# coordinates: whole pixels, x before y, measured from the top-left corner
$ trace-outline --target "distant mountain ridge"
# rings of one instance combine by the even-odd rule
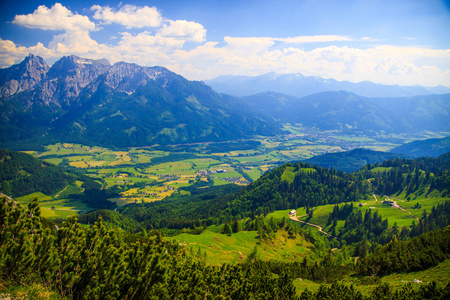
[[[324,92],[300,98],[272,92],[262,93],[241,98],[248,106],[258,113],[264,114],[285,123],[300,123],[307,127],[312,127],[322,130],[340,130],[344,132],[361,132],[365,134],[376,134],[380,132],[397,133],[407,133],[420,132],[424,130],[450,132],[450,94],[438,95],[428,95],[411,97],[389,98],[368,98],[344,91],[338,92]]]
[[[209,80],[205,80],[205,83],[209,85],[215,90],[219,92],[237,96],[249,96],[255,94],[266,92],[271,92],[280,93],[297,97],[302,97],[318,93],[332,91],[339,91],[343,90],[367,97],[407,97],[419,95],[438,94],[445,94],[450,93],[450,87],[439,86],[435,87],[411,86],[385,85],[366,81],[355,83],[344,81],[338,81],[334,79],[326,79],[316,76],[307,76],[297,73],[278,74],[273,72],[257,76],[234,76],[230,75],[222,76]]]
[[[210,141],[219,141],[243,138],[256,134],[273,135],[281,132],[280,125],[266,117],[261,117],[251,111],[236,98],[216,93],[202,82],[190,81],[162,67],[143,67],[135,64],[120,62],[112,65],[105,59],[95,60],[72,56],[63,57],[49,67],[42,58],[29,54],[22,63],[0,70],[0,104],[2,108],[0,112],[0,144],[9,145],[20,143],[38,143],[58,141],[67,141],[118,147]]]
[[[438,157],[442,155],[450,152],[450,137],[439,139],[431,139],[421,140],[415,141],[401,145],[392,149],[391,148],[391,152],[396,153],[407,155],[413,158],[428,156],[431,157]]]

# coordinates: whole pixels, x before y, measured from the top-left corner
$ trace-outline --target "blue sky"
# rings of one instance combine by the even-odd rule
[[[387,84],[436,86],[441,85],[450,86],[450,1],[360,0],[335,1],[327,0],[290,1],[286,0],[258,1],[215,0],[103,1],[0,1],[0,67],[6,67],[19,62],[30,52],[43,57],[50,65],[63,56],[73,54],[88,58],[107,58],[111,63],[126,61],[148,66],[161,65],[190,79],[200,80],[213,78],[220,75],[258,75],[273,71],[279,73],[301,73],[305,75],[357,82],[366,80]]]

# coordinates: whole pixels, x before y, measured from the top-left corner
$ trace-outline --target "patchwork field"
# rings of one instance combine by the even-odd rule
[[[172,194],[175,190],[195,184],[206,185],[222,185],[232,183],[245,186],[269,170],[285,162],[306,159],[319,154],[348,150],[356,147],[377,148],[377,150],[388,150],[398,145],[389,142],[379,141],[372,137],[360,136],[347,136],[338,131],[318,132],[307,130],[296,124],[285,125],[286,134],[274,137],[257,137],[252,140],[235,141],[227,143],[203,143],[192,145],[176,145],[163,150],[152,147],[134,148],[115,150],[99,147],[68,143],[60,143],[46,146],[43,152],[31,151],[27,152],[51,163],[80,172],[94,178],[106,188],[120,187],[120,198],[109,199],[121,206],[128,203],[158,201]],[[379,205],[374,205],[383,215],[399,225],[410,223],[415,218],[406,212],[403,217],[392,216],[389,209]],[[405,209],[409,209],[418,202],[424,209],[432,208],[432,202],[418,195],[409,203],[399,195]],[[40,201],[63,200],[71,193],[82,193],[73,186],[55,196],[39,195]],[[294,178],[294,170],[287,169],[282,179],[291,182]],[[67,211],[60,212],[56,209],[44,213],[48,216],[67,216]],[[73,207],[67,204],[66,207],[74,212],[79,212],[87,209],[81,205]],[[317,213],[314,221],[324,222]],[[396,136],[398,140],[409,138]],[[324,213],[329,208],[323,208]],[[33,197],[28,197],[28,202]]]

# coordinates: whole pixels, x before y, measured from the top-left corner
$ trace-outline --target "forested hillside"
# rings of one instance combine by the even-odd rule
[[[127,205],[116,210],[98,210],[56,225],[41,217],[39,205],[34,199],[25,210],[16,202],[2,198],[0,213],[0,277],[7,286],[33,287],[37,285],[59,297],[74,299],[100,299],[183,298],[186,294],[196,298],[229,297],[233,299],[323,299],[329,297],[356,299],[395,299],[402,297],[421,299],[434,295],[442,300],[450,294],[450,285],[437,287],[434,282],[417,289],[392,290],[386,283],[381,284],[382,277],[398,272],[412,272],[427,269],[449,259],[448,237],[450,221],[450,201],[444,201],[448,198],[449,164],[439,158],[397,159],[371,164],[353,173],[324,168],[301,162],[285,164],[270,171],[254,182],[242,188],[235,185],[213,186],[208,180],[183,188],[163,201]],[[195,253],[190,243],[177,243],[162,235],[175,235],[182,232],[199,237],[213,229],[216,243],[223,240],[222,236],[251,236],[248,232],[254,232],[255,248],[232,264],[212,265],[207,263],[206,254],[198,245]],[[374,193],[409,198],[420,208],[417,198],[436,203],[407,226],[398,226],[377,210],[365,209],[353,204],[374,199]],[[3,151],[2,161],[11,173],[31,179],[35,170],[53,167],[36,159],[28,161],[28,154]],[[113,204],[106,199],[119,192],[119,188],[102,189],[98,183],[88,178],[82,183],[85,190],[79,197],[102,207]],[[294,220],[289,220],[285,212],[274,220],[274,213],[296,209],[306,212],[306,222],[313,220],[322,208],[326,213],[321,216],[326,236],[317,236]],[[290,240],[298,247],[307,247],[308,251],[284,260],[259,259],[258,249],[269,247],[285,248]],[[372,282],[373,287],[367,287],[364,295],[353,285],[335,281],[354,275],[357,283]],[[295,283],[298,278],[319,284],[325,284],[315,291],[303,290],[299,292]],[[75,174],[63,173],[67,182],[84,179]],[[7,183],[15,179],[7,177]]]
[[[378,193],[390,195],[405,191],[407,197],[411,194],[416,192],[430,194],[435,190],[440,192],[444,196],[448,196],[449,192],[450,164],[438,158],[419,158],[417,159],[395,159],[371,165],[368,165],[359,172],[367,179],[372,178],[371,182],[373,186]]]
[[[0,173],[1,191],[5,194],[17,197],[37,192],[41,192],[45,194],[52,194],[64,188],[68,182],[73,182],[77,178],[72,174],[66,173],[63,169],[52,164],[39,160],[28,154],[0,149]]]
[[[326,168],[334,168],[342,171],[351,173],[356,171],[368,164],[380,163],[386,160],[397,158],[406,158],[406,155],[401,154],[377,151],[374,151],[367,149],[360,148],[349,151],[334,153],[328,153],[321,155],[316,156],[309,159],[305,161],[305,162]]]
[[[117,205],[107,200],[117,194],[114,189],[103,189],[102,185],[95,181],[91,177],[67,171],[60,167],[44,161],[26,153],[4,150],[0,149],[0,192],[11,197],[15,198],[33,193],[40,192],[48,196],[54,195],[64,190],[69,186],[74,186],[77,181],[80,185],[77,193],[70,193],[66,196],[73,201],[79,200],[96,209],[106,208],[111,209]]]
[[[142,204],[132,204],[119,208],[118,211],[123,215],[134,219],[148,229],[179,229],[205,225],[220,224],[232,220],[232,216],[225,214],[225,210],[229,202],[240,188],[237,185],[227,185],[193,190],[189,196],[176,194],[161,201],[153,202]]]
[[[423,299],[431,297],[435,299],[444,299],[450,295],[450,286],[439,288],[433,283],[424,286],[417,290],[405,289],[394,292],[385,284],[374,287],[369,297],[365,297],[352,286],[335,282],[338,276],[343,276],[352,272],[352,266],[344,267],[336,263],[330,254],[313,264],[305,258],[302,262],[283,263],[279,262],[264,262],[251,255],[245,262],[232,265],[225,264],[218,267],[204,265],[200,257],[188,252],[178,245],[163,241],[160,235],[149,236],[144,232],[137,234],[131,234],[118,230],[108,230],[100,217],[93,227],[81,227],[74,217],[57,227],[45,225],[40,215],[39,203],[35,200],[25,209],[2,197],[0,210],[0,279],[8,286],[27,286],[26,293],[41,297],[38,292],[45,288],[46,294],[54,298],[65,297],[72,299],[118,299],[183,298],[189,295],[190,298],[273,299],[323,299],[332,297],[336,299],[406,299]],[[320,283],[334,282],[331,286],[321,286],[317,292],[312,293],[306,289],[300,296],[296,293],[293,282],[299,278],[313,280]],[[448,229],[420,237],[425,241],[429,241],[432,234],[439,237],[439,241],[448,241]],[[397,255],[397,242],[393,242],[381,250],[387,255]],[[440,255],[434,262],[449,256],[448,242],[442,246],[438,245]],[[8,290],[9,295],[13,296],[17,295],[14,290]]]
[[[253,219],[260,215],[265,215],[276,210],[296,209],[300,207],[306,207],[308,212],[313,214],[312,208],[323,205],[346,203],[371,198],[373,193],[392,194],[406,191],[407,195],[414,193],[447,197],[448,193],[449,171],[449,165],[436,158],[422,158],[414,160],[400,159],[389,160],[379,164],[368,165],[359,171],[352,173],[347,173],[333,169],[328,169],[299,162],[285,164],[268,172],[250,185],[239,190],[231,185],[206,189],[192,190],[191,194],[175,194],[171,197],[162,201],[145,204],[131,204],[119,209],[122,214],[134,219],[149,229],[160,228],[179,229],[231,222],[235,219],[240,220],[249,217]],[[346,226],[348,243],[357,242],[369,237],[358,231],[354,231],[359,224],[364,224],[363,220],[371,226],[369,232],[375,231],[369,236],[375,237],[386,231],[389,227],[378,214],[368,216],[351,214],[350,210],[341,220],[349,218]],[[356,227],[352,229],[352,219]]]
[[[253,183],[239,191],[231,186],[218,187],[211,190],[197,191],[191,196],[178,197],[174,200],[170,199],[155,203],[143,204],[132,204],[120,209],[121,213],[147,225],[147,229],[154,228],[186,228],[191,226],[193,222],[202,223],[206,225],[217,224],[247,217],[255,218],[256,216],[283,209],[290,209],[305,206],[312,207],[325,204],[333,204],[352,201],[356,201],[358,197],[366,195],[372,187],[369,183],[351,174],[309,165],[305,163],[296,163],[283,165],[267,173]]]

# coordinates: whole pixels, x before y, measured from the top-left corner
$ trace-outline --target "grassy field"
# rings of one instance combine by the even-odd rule
[[[84,203],[80,201],[75,201],[67,199],[56,199],[50,196],[46,195],[42,193],[34,193],[26,196],[20,197],[15,199],[25,206],[29,203],[36,197],[40,204],[41,212],[42,216],[50,219],[55,218],[67,218],[73,215],[77,215],[86,211],[92,210],[92,208],[88,206]]]
[[[244,261],[252,251],[256,248],[258,258],[264,260],[281,260],[285,261],[300,260],[306,255],[311,253],[310,249],[311,245],[299,236],[293,239],[288,238],[287,233],[282,230],[278,231],[275,238],[269,241],[261,241],[257,237],[257,231],[242,231],[235,233],[230,236],[209,230],[205,230],[201,235],[181,234],[174,237],[168,237],[167,239],[175,242],[191,249],[193,253],[201,253],[203,257],[206,252],[206,263],[213,265],[219,265],[225,263],[235,263]]]
[[[365,211],[370,209],[373,214],[376,210],[383,219],[387,218],[389,226],[391,227],[395,224],[400,227],[413,225],[412,224],[414,220],[417,224],[419,219],[422,215],[424,210],[428,213],[430,213],[432,207],[449,199],[447,199],[440,197],[428,198],[424,196],[410,201],[404,200],[400,198],[377,196],[377,202],[374,197],[367,200],[361,200],[362,207],[359,207],[359,202],[353,202],[354,210],[361,210],[364,216]],[[326,205],[315,207],[312,218],[306,217],[306,208],[301,208],[297,209],[297,215],[299,219],[320,226],[327,232],[331,226],[326,227],[329,215],[333,210],[334,205]],[[283,210],[274,212],[267,215],[266,220],[272,217],[279,221],[283,216],[287,217],[287,215],[290,210]],[[385,200],[397,201],[400,208],[381,203]],[[345,225],[345,221],[339,220],[336,227],[336,232]],[[412,208],[418,203],[422,206],[418,209]],[[305,224],[304,227],[309,226]]]
[[[423,285],[435,281],[438,287],[443,288],[450,282],[450,259],[447,260],[434,267],[424,271],[389,275],[381,278],[381,283],[386,283],[390,285],[393,291],[399,290],[410,283],[414,290],[418,290]],[[340,284],[353,285],[356,290],[360,292],[365,296],[370,296],[371,292],[378,285],[361,285],[358,278],[348,276],[339,281]],[[293,283],[296,289],[297,294],[299,295],[306,289],[313,292],[316,292],[322,284],[303,279],[294,279]],[[414,283],[414,279],[421,281],[420,283]]]

